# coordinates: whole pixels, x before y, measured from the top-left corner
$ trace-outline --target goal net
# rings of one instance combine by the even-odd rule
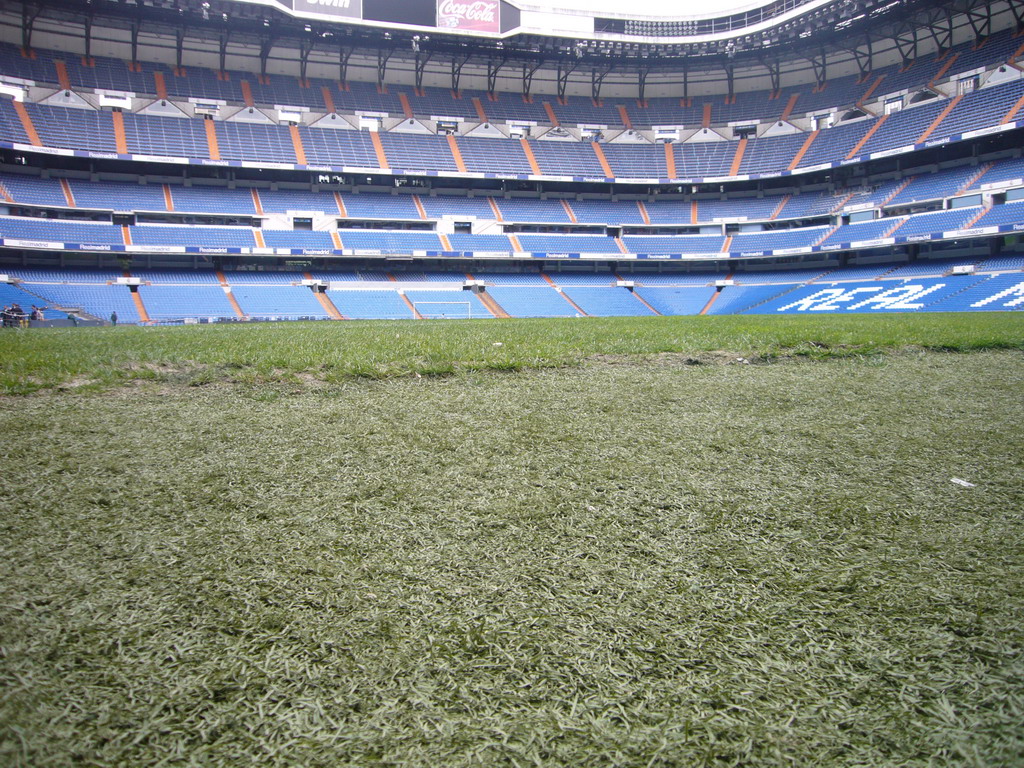
[[[418,315],[424,319],[468,319],[472,317],[472,307],[470,301],[452,301],[448,302],[434,301],[420,301],[411,303]]]

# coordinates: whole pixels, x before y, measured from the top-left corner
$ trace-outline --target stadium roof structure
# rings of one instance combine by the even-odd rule
[[[536,71],[553,72],[561,96],[569,80],[589,81],[594,96],[608,76],[634,84],[641,99],[648,81],[705,72],[703,79],[718,82],[720,91],[732,93],[736,78],[769,76],[775,89],[783,78],[822,82],[835,70],[867,72],[880,66],[913,59],[1010,27],[1024,28],[1024,7],[1013,0],[784,0],[749,3],[727,14],[651,17],[624,10],[620,13],[564,10],[516,0],[59,0],[3,2],[1,20],[11,34],[20,14],[21,45],[31,48],[34,31],[45,29],[76,37],[85,56],[104,29],[114,38],[130,40],[133,61],[139,48],[157,39],[174,40],[179,67],[187,57],[188,41],[219,50],[221,65],[232,50],[257,51],[264,74],[271,55],[298,63],[303,78],[309,61],[338,61],[340,79],[345,81],[349,60],[376,68],[378,82],[383,83],[390,65],[414,72],[418,87],[427,72],[450,74],[450,85],[457,90],[464,67],[486,76],[488,90],[494,91],[499,73],[507,79],[514,70],[525,94]]]

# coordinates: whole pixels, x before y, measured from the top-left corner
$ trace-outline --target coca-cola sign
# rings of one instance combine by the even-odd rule
[[[468,30],[495,33],[500,32],[499,17],[499,0],[437,0],[437,27],[445,29]]]

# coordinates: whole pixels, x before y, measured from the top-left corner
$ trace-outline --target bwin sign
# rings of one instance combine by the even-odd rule
[[[778,312],[794,311],[801,312],[828,312],[870,310],[911,311],[923,308],[925,304],[917,301],[925,296],[945,287],[945,282],[928,287],[917,285],[904,285],[887,290],[882,286],[867,286],[847,289],[843,288],[834,288],[824,289],[804,298],[779,308]]]
[[[339,16],[350,18],[362,18],[362,0],[294,0],[293,9],[297,12],[315,13],[324,15]]]

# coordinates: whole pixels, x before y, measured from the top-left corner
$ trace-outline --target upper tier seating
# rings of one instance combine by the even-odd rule
[[[4,216],[0,218],[0,237],[38,241],[103,245],[123,245],[124,241],[121,228],[112,226],[108,223],[92,223]]]
[[[1010,29],[991,35],[978,49],[971,40],[959,44],[943,56],[926,55],[905,66],[895,64],[870,73],[862,83],[856,75],[828,78],[821,88],[809,83],[785,88],[777,95],[767,91],[737,93],[731,101],[721,95],[693,96],[688,103],[676,97],[649,98],[644,106],[629,97],[608,97],[596,102],[590,98],[568,95],[562,103],[552,95],[534,95],[528,103],[520,94],[465,91],[457,95],[446,89],[426,87],[420,95],[407,85],[389,84],[381,88],[371,83],[352,81],[341,85],[335,80],[312,77],[304,83],[295,75],[269,74],[263,77],[251,72],[229,71],[219,75],[215,70],[189,66],[180,71],[161,63],[142,62],[133,69],[124,61],[95,55],[88,67],[77,54],[35,48],[33,58],[22,56],[19,47],[8,43],[0,44],[0,73],[55,86],[60,82],[56,62],[63,62],[71,88],[106,89],[156,97],[163,87],[170,99],[211,98],[238,105],[250,102],[254,107],[282,105],[297,106],[327,113],[330,104],[341,111],[375,111],[398,117],[406,115],[403,95],[415,116],[425,118],[440,116],[478,119],[478,103],[489,121],[528,120],[543,124],[550,122],[547,106],[562,124],[604,124],[614,129],[624,126],[623,111],[633,126],[672,125],[701,126],[706,114],[716,126],[744,120],[776,121],[787,111],[794,115],[854,105],[870,89],[875,97],[924,87],[946,67],[945,77],[1006,62],[1020,44]],[[951,115],[951,126],[971,124]]]
[[[287,126],[215,121],[209,137],[203,120],[123,114],[125,149],[134,153],[231,161],[322,164],[371,170],[387,168],[417,172],[456,173],[460,159],[467,171],[507,175],[545,175],[605,178],[608,170],[617,178],[662,178],[668,174],[664,145],[593,145],[588,142],[498,139],[459,137],[455,142],[458,159],[446,137],[388,133],[379,134],[377,147],[370,132],[305,126],[291,129]],[[941,98],[882,118],[872,118],[823,130],[815,134],[797,167],[805,167],[912,145],[927,135],[931,141],[947,137],[959,124],[981,127],[1000,123],[1008,101],[1016,104],[1024,90],[1023,80],[970,93],[956,104]],[[746,173],[779,173],[789,168],[808,134],[751,139],[745,144],[726,140],[668,145],[677,178],[725,177]],[[115,153],[119,146],[110,112],[26,104],[25,109],[36,128],[42,145]],[[0,100],[0,129],[9,140],[28,142],[21,120],[8,102]],[[936,120],[948,108],[952,109],[943,121]]]

